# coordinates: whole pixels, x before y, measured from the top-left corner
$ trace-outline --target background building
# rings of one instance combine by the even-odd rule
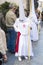
[[[6,1],[12,3],[16,3],[18,6],[19,2],[18,0],[0,0],[0,4],[4,3]],[[26,0],[24,0],[24,6],[26,9]]]

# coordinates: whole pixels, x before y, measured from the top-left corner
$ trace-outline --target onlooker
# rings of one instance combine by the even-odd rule
[[[6,15],[6,19],[5,23],[6,21],[7,33],[8,33],[7,38],[7,46],[9,51],[11,52],[15,52],[15,43],[16,37],[16,33],[13,28],[13,25],[16,19],[16,13],[15,15],[16,7],[14,4],[10,4],[9,6],[10,10],[9,10]]]
[[[19,8],[18,6],[15,12],[15,13],[18,19],[19,15]]]
[[[0,9],[0,26],[5,32],[5,23],[4,20],[5,22],[4,17],[2,11]]]
[[[27,9],[23,9],[25,10],[25,16],[28,17],[29,15],[29,11]]]
[[[41,21],[43,21],[43,12],[42,10],[41,17]]]
[[[6,40],[5,33],[1,28],[0,26],[0,51],[2,54],[4,61],[7,61],[7,57],[6,53],[7,49]]]

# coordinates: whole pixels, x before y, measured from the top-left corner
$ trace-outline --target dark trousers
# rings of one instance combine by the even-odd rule
[[[8,28],[7,31],[7,47],[10,52],[15,52],[15,48],[16,42],[17,33],[15,32],[13,28]]]

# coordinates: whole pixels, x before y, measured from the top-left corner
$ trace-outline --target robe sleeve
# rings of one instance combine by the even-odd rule
[[[35,22],[36,26],[38,24],[38,20],[36,16],[34,17],[32,17],[33,22]]]
[[[19,22],[16,20],[13,26],[15,31],[17,32],[21,32],[19,30]]]

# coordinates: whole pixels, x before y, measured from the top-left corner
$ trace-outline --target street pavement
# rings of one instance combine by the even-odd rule
[[[3,65],[43,65],[43,26],[40,31],[39,37],[39,41],[35,42],[32,42],[33,47],[34,57],[33,56],[30,60],[28,59],[29,60],[24,60],[20,62],[18,61],[17,57],[14,56],[14,54],[8,53],[7,52],[8,59],[7,63],[3,63]]]

